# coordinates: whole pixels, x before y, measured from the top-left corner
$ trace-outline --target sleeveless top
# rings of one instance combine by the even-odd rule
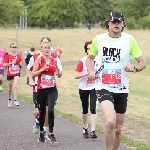
[[[50,57],[49,67],[48,70],[42,72],[38,77],[38,84],[37,88],[40,89],[45,89],[49,88],[57,86],[56,85],[55,74],[56,68],[57,70],[57,66],[54,59],[55,58]],[[43,56],[40,57],[41,61],[41,62],[39,66],[38,70],[42,69],[46,64],[47,63],[43,57]]]

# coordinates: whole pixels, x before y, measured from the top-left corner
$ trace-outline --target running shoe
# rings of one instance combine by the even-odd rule
[[[19,101],[14,101],[14,105],[19,106]]]
[[[89,133],[87,128],[86,130],[83,126],[83,137],[85,138],[89,138]]]
[[[54,135],[55,134],[52,134],[48,135],[48,137],[49,141],[50,139],[50,143],[58,143]]]
[[[10,100],[8,100],[8,107],[11,108],[12,106],[12,101]]]
[[[3,89],[1,85],[0,88],[0,92],[3,92]]]
[[[43,133],[46,140],[48,137],[47,132],[45,131]]]
[[[92,131],[90,134],[90,138],[94,138],[93,139],[97,138],[97,136],[95,132],[96,131]]]
[[[43,143],[47,142],[46,141],[44,135],[44,133],[40,133],[40,138],[38,140]]]
[[[33,133],[38,134],[39,128],[40,128],[39,123],[38,124],[35,120],[35,123],[33,127]]]

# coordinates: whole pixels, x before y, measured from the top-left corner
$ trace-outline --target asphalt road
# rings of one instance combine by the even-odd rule
[[[8,108],[7,106],[7,102],[8,98],[6,93],[0,93],[0,150],[54,150],[105,150],[103,138],[103,135],[97,133],[98,137],[98,138],[94,140],[90,139],[84,139],[82,135],[82,127],[79,127],[79,126],[64,119],[56,116],[55,119],[55,125],[54,130],[55,136],[58,141],[58,144],[50,144],[49,140],[46,141],[46,143],[42,143],[38,142],[39,134],[34,134],[32,131],[32,127],[35,119],[34,118],[33,114],[34,108],[33,106],[28,104],[23,101],[20,101],[20,106],[13,106],[12,108]],[[121,143],[119,150],[134,150],[131,148],[129,148],[122,144]],[[23,73],[25,69],[25,67],[24,66],[22,72]]]

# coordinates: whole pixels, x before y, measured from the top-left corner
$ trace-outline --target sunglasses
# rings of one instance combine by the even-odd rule
[[[13,46],[10,48],[17,48],[17,46]]]

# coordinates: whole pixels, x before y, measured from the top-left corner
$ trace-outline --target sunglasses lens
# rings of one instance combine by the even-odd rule
[[[13,48],[17,48],[15,45],[14,47],[10,47]]]

